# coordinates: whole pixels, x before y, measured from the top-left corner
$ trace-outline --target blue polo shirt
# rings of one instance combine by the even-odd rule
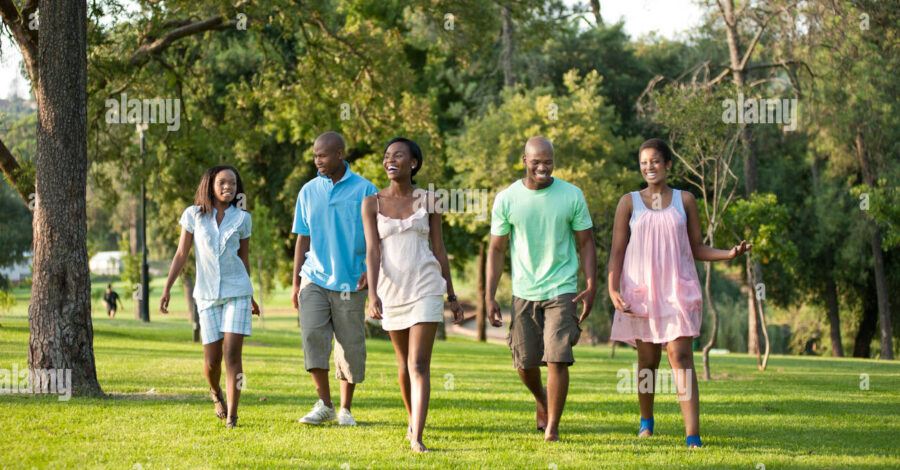
[[[369,181],[351,171],[348,164],[344,161],[345,175],[336,183],[320,173],[302,187],[298,195],[292,233],[310,237],[310,245],[300,276],[326,289],[337,291],[355,291],[359,278],[366,269],[365,262],[366,246],[361,215],[361,203],[366,196],[377,193],[377,188]]]

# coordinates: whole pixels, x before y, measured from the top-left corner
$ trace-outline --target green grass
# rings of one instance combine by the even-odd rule
[[[315,428],[296,423],[316,400],[311,380],[303,368],[300,335],[284,294],[277,295],[262,329],[256,327],[244,350],[245,391],[241,398],[240,428],[228,431],[214,415],[201,372],[201,345],[190,342],[191,328],[183,312],[164,317],[152,309],[150,325],[134,321],[129,307],[114,320],[107,319],[99,303],[95,303],[94,342],[99,381],[109,398],[60,401],[54,396],[0,395],[0,468],[61,467],[143,468],[445,468],[749,468],[875,468],[900,467],[900,367],[897,363],[812,357],[773,356],[768,372],[757,371],[755,357],[735,354],[711,357],[713,372],[721,378],[700,384],[701,426],[705,449],[685,450],[681,417],[674,394],[657,396],[656,437],[637,440],[638,413],[636,395],[616,393],[618,369],[631,369],[637,355],[627,348],[618,348],[612,360],[608,348],[578,346],[570,380],[572,384],[561,428],[563,443],[544,444],[533,423],[533,402],[513,369],[506,347],[457,339],[436,343],[432,369],[433,392],[424,442],[435,451],[427,455],[411,455],[404,437],[406,420],[395,379],[395,360],[390,343],[375,339],[368,343],[367,380],[358,388],[353,411],[361,426],[349,429],[331,425]],[[28,333],[25,299],[9,314],[0,317],[0,369],[26,368]],[[860,390],[860,373],[869,375],[870,390]],[[183,299],[175,298],[171,305],[183,309]],[[158,305],[158,290],[150,305]]]

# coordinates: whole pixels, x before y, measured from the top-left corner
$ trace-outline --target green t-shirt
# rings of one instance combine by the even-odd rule
[[[539,190],[529,190],[520,179],[496,195],[492,211],[491,234],[501,236],[510,234],[512,285],[513,296],[532,301],[546,300],[562,294],[577,292],[577,273],[579,260],[576,252],[574,232],[589,229],[593,226],[583,193],[579,188],[558,178],[554,178],[550,186]]]

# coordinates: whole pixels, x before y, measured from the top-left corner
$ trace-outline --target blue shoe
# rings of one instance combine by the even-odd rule
[[[688,448],[701,448],[702,446],[701,440],[699,435],[695,435],[693,436],[687,436],[686,439],[686,444]]]
[[[639,437],[649,437],[653,435],[654,420],[653,418],[645,419],[641,417],[640,420],[640,427],[638,433]],[[650,436],[640,436],[646,430],[650,432]]]

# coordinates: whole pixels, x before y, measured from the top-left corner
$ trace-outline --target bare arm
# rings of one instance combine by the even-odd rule
[[[180,274],[186,261],[191,249],[193,238],[193,234],[182,227],[178,247],[172,261],[167,279],[162,296],[160,300],[160,311],[165,314],[169,313],[167,309],[170,298],[170,290],[175,281]]]
[[[435,201],[435,197],[433,193],[428,193],[429,203],[428,208],[437,208],[435,212],[429,215],[429,232],[431,249],[433,254],[440,264],[442,276],[446,282],[447,294],[454,295],[449,262],[442,236],[442,231],[441,214],[439,210],[442,206]],[[459,322],[463,320],[463,310],[459,304],[458,300],[450,302],[450,307],[454,317],[454,322]]]
[[[238,251],[238,255],[244,265],[249,277],[250,273],[249,264],[249,237],[241,240]],[[251,310],[252,314],[259,315],[259,308],[254,299],[251,295]]]
[[[700,227],[698,206],[693,195],[682,190],[683,204],[687,219],[688,233],[693,256],[696,260],[703,261],[720,261],[733,259],[749,250],[753,246],[744,240],[738,245],[729,250],[716,249],[702,243],[702,236]]]
[[[306,254],[309,249],[310,243],[310,237],[305,235],[298,235],[295,245],[294,260],[292,282],[292,304],[295,309],[299,309],[299,305],[298,296],[300,288],[301,279],[300,278],[300,270],[305,262]]]
[[[583,302],[583,310],[579,320],[579,324],[587,318],[591,311],[596,294],[597,289],[596,282],[597,273],[596,250],[593,233],[593,228],[583,230],[574,232],[578,248],[580,260],[584,276],[586,280],[586,289],[576,296],[572,301],[576,303],[580,301]]]
[[[495,299],[496,292],[499,280],[502,273],[505,254],[509,238],[508,235],[500,236],[492,234],[488,250],[486,265],[486,270],[485,303],[489,313],[489,320],[492,326],[498,327],[502,325],[501,315],[499,305]]]
[[[380,265],[382,256],[380,238],[377,225],[377,210],[376,206],[375,195],[370,195],[363,200],[361,209],[366,247],[367,282],[368,286],[368,312],[371,317],[377,319],[381,319],[381,302],[377,293],[378,279],[380,272]]]
[[[620,311],[625,312],[630,312],[630,307],[624,300],[619,292],[621,276],[623,267],[624,256],[630,235],[630,228],[629,221],[631,217],[633,208],[630,195],[626,194],[620,200],[616,210],[610,256],[608,263],[608,294],[615,308]]]

